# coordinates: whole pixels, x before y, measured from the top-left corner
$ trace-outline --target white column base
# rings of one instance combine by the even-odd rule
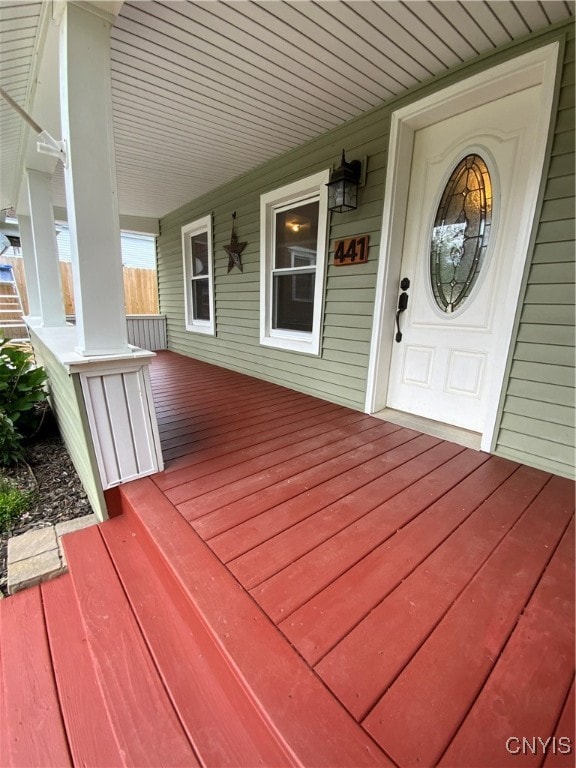
[[[80,374],[80,380],[103,488],[105,490],[121,483],[161,471],[163,465],[148,369],[149,360],[132,363],[127,360],[117,360],[112,368],[98,366]]]
[[[132,346],[130,354],[112,355],[88,358],[75,351],[76,334],[74,326],[65,328],[36,328],[35,333],[69,373],[78,375],[82,391],[84,408],[91,436],[103,490],[137,478],[163,471],[163,462],[158,428],[151,388],[148,367],[155,354]]]

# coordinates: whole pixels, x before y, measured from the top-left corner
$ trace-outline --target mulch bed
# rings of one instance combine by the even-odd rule
[[[23,490],[31,490],[36,493],[37,501],[20,519],[8,533],[0,533],[0,590],[6,597],[7,573],[7,544],[9,537],[92,513],[90,505],[64,444],[58,434],[43,438],[27,448],[26,461],[9,468],[0,468],[0,473],[12,480]]]

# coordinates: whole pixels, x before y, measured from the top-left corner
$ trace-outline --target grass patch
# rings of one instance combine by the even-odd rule
[[[23,513],[33,505],[35,495],[33,491],[25,491],[20,489],[9,480],[0,476],[0,533],[8,532],[20,518]]]

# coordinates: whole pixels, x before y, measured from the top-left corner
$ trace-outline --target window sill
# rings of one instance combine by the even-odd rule
[[[211,325],[186,325],[185,328],[187,332],[201,334],[215,337],[215,328]]]
[[[320,352],[320,345],[318,339],[313,339],[311,334],[307,334],[289,335],[284,335],[260,337],[260,345],[287,351],[297,352],[314,356],[319,356]]]

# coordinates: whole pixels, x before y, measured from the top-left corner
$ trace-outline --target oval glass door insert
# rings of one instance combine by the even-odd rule
[[[478,154],[470,154],[463,158],[452,172],[443,192],[433,226],[430,249],[430,275],[432,291],[438,307],[448,315],[461,307],[471,294],[484,264],[490,233],[492,218],[492,185],[487,165]]]

